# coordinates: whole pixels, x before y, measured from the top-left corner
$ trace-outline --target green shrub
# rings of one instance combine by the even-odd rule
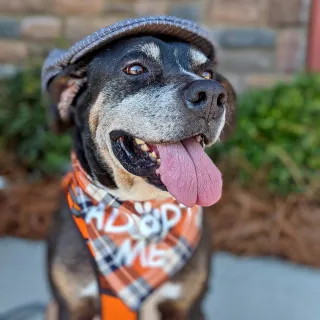
[[[237,127],[231,139],[226,143],[218,147],[218,160],[227,172],[228,164],[236,171],[238,180],[242,183],[250,186],[266,187],[271,191],[283,194],[305,191],[319,179],[320,159],[320,75],[300,75],[291,83],[277,85],[273,88],[246,93],[240,97],[237,109],[238,115]],[[217,149],[212,149],[211,153],[217,153]]]
[[[40,72],[42,71],[37,67],[31,67],[11,78],[0,82],[0,149],[16,153],[22,165],[33,173],[39,173],[42,175],[53,175],[59,173],[69,158],[70,146],[70,138],[67,136],[58,136],[49,131],[47,124],[47,119],[45,106],[41,99]]]
[[[320,75],[302,75],[290,84],[280,84],[270,89],[246,93],[239,97],[237,129],[230,140],[223,144],[216,145],[209,151],[222,168],[226,180],[231,177],[243,185],[254,186],[274,192],[283,194],[305,191],[315,182],[319,181],[320,157]],[[0,148],[6,150],[15,152],[23,165],[32,172],[40,173],[46,175],[53,175],[59,173],[68,160],[71,143],[68,135],[60,136],[53,134],[48,130],[45,105],[41,100],[40,75],[40,68],[31,68],[19,73],[12,79],[0,82]]]

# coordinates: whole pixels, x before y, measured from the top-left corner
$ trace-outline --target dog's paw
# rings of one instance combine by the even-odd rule
[[[159,310],[161,315],[161,320],[187,320],[188,318],[188,310],[184,310],[178,305],[180,304],[174,301],[165,301],[161,303],[160,303],[158,307]]]
[[[56,320],[58,317],[58,308],[56,303],[54,302],[56,301],[52,301],[48,304],[46,312],[45,320]]]

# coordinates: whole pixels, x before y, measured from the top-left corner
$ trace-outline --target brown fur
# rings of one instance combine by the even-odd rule
[[[168,299],[160,303],[158,307],[161,315],[161,320],[170,320],[174,319],[183,320],[199,320],[202,316],[200,305],[203,297],[207,290],[207,280],[209,276],[210,269],[209,264],[210,264],[211,250],[208,238],[208,232],[206,218],[204,215],[203,227],[204,225],[204,231],[202,239],[193,256],[180,272],[175,275],[170,281],[174,283],[179,283],[182,287],[182,296],[176,300],[172,300]],[[89,255],[85,260],[77,255],[78,250],[87,251],[83,243],[79,242],[75,251],[66,245],[66,249],[63,255],[69,255],[69,261],[65,267],[66,262],[59,259],[52,265],[51,272],[60,293],[68,302],[68,308],[71,315],[71,320],[90,320],[94,317],[95,312],[98,308],[99,302],[90,298],[83,298],[79,297],[80,288],[79,286],[83,281],[85,277],[90,278],[95,278],[89,260]],[[69,240],[64,237],[60,245],[63,245],[63,241]],[[152,320],[148,318],[140,320]],[[81,266],[76,265],[81,264]]]
[[[108,57],[112,50],[104,52],[97,60],[100,64],[85,68],[85,62],[81,66],[81,72],[75,72],[78,66],[69,66],[69,70],[65,70],[63,75],[52,82],[49,89],[53,102],[64,109],[59,112],[59,107],[55,118],[57,126],[63,127],[78,124],[81,129],[73,139],[87,163],[94,179],[104,179],[105,185],[109,192],[122,200],[142,201],[167,197],[169,193],[146,182],[145,177],[129,173],[122,165],[113,152],[109,133],[113,130],[124,130],[137,137],[157,143],[173,142],[197,135],[202,132],[207,134],[209,143],[213,143],[220,135],[222,120],[218,121],[212,117],[204,125],[199,112],[187,107],[181,98],[181,91],[187,83],[204,80],[200,75],[178,67],[177,60],[188,56],[185,51],[191,49],[185,44],[175,42],[175,52],[181,52],[163,63],[162,68],[169,76],[164,76],[161,83],[142,85],[138,89],[130,93],[130,88],[122,78],[122,87],[118,88],[121,82],[107,73],[113,68],[106,63],[118,57],[121,46],[113,47],[115,57]],[[85,294],[83,289],[96,282],[96,274],[87,248],[73,222],[64,196],[61,207],[57,215],[48,240],[48,265],[50,282],[55,299],[48,310],[48,314],[57,313],[58,320],[91,320],[99,314],[99,293]],[[181,295],[175,299],[158,300],[155,308],[159,310],[162,320],[197,320],[204,319],[201,310],[201,301],[206,291],[210,268],[211,249],[209,244],[206,217],[203,216],[203,237],[193,256],[183,268],[169,282],[181,285]],[[63,93],[68,91],[70,82],[66,76],[77,80],[81,76],[91,78],[91,85],[78,97],[81,102],[73,102]],[[225,108],[227,125],[232,126],[232,119],[236,97],[232,87],[226,79],[217,73],[213,80],[215,85],[221,84],[226,88],[228,99]],[[167,47],[172,45],[152,37],[125,39],[123,45],[127,46],[126,53],[137,43],[156,43],[169,56],[173,51]],[[140,320],[157,320],[148,315]],[[224,136],[231,132],[228,127],[223,133]],[[211,109],[215,107],[217,112],[219,108],[211,102]],[[65,105],[60,103],[68,101],[69,109]],[[160,81],[158,76],[154,82]],[[214,64],[213,60],[206,63]],[[172,73],[172,68],[177,71]],[[138,98],[140,103],[136,104]]]

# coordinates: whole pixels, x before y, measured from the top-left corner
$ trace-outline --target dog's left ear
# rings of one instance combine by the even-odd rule
[[[68,128],[72,126],[73,122],[73,115],[76,98],[79,93],[81,88],[83,88],[86,82],[86,69],[82,66],[70,66],[64,70],[50,81],[47,90],[50,102],[49,109],[49,120],[50,128],[55,132],[60,133],[64,131]]]
[[[221,140],[224,141],[232,134],[236,125],[236,102],[237,98],[236,93],[232,85],[231,84],[225,77],[218,73],[216,73],[215,80],[219,82],[226,90],[227,91],[228,101],[226,109],[226,116],[225,125],[221,134]]]

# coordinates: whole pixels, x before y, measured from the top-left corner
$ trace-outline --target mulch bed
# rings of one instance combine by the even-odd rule
[[[0,215],[0,235],[20,237],[36,240],[45,238],[48,232],[53,214],[57,208],[59,191],[59,181],[49,180],[44,182],[16,185],[4,190],[0,190],[0,206],[1,210]]]
[[[284,258],[300,264],[304,264],[316,267],[320,267],[320,197],[316,202],[314,197],[309,197],[305,195],[293,195],[286,198],[259,195],[257,191],[244,190],[235,185],[229,185],[225,190],[222,199],[213,207],[207,209],[207,214],[211,214],[212,240],[214,250],[224,250],[232,252],[239,255],[254,256],[275,256]]]
[[[211,216],[210,222],[212,230],[212,244],[214,250],[225,250],[239,255],[254,256],[276,256],[285,258],[297,263],[320,267],[320,202],[319,197],[303,195],[293,195],[286,198],[271,196],[255,190],[245,190],[233,183],[224,186],[224,194],[221,200],[213,207],[207,208],[205,212]],[[0,191],[0,236],[13,236],[31,239],[44,239],[48,232],[52,217],[57,207],[59,195],[59,180],[48,180],[32,183],[26,181],[27,173],[17,167],[14,159],[3,158],[0,153],[0,168],[7,168],[1,170],[0,175],[5,176],[9,182],[9,187]]]
[[[51,222],[52,216],[57,208],[59,193],[59,181],[50,179],[41,181],[34,182],[28,181],[29,177],[27,171],[20,166],[14,155],[0,153],[0,176],[4,177],[8,185],[6,189],[0,189],[0,236],[13,236],[36,240],[40,239],[44,239],[47,235]]]

